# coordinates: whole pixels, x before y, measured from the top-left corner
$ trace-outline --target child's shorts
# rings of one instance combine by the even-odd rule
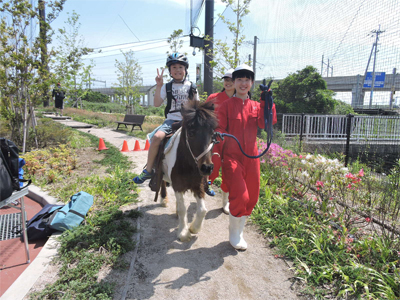
[[[174,123],[178,121],[166,119],[161,126],[160,126],[155,130],[157,131],[161,131],[165,133],[168,135],[172,133],[173,133],[172,126],[173,122]]]

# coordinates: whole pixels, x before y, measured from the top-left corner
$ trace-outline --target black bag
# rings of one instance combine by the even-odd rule
[[[11,141],[4,138],[0,138],[0,151],[2,154],[2,158],[5,168],[8,172],[10,177],[13,190],[19,191],[22,188],[24,188],[31,184],[31,180],[19,179],[19,150],[15,144]],[[19,182],[27,182],[26,186],[21,187]],[[3,198],[3,193],[2,191],[0,200],[3,200],[7,198]],[[1,189],[3,190],[3,186]]]
[[[10,197],[14,190],[9,170],[2,153],[0,150],[0,197],[0,201]]]
[[[27,230],[28,240],[37,240],[46,238],[56,231],[49,226],[57,211],[64,207],[64,205],[47,204],[30,220],[27,223]]]

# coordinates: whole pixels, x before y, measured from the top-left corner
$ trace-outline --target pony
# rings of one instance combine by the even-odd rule
[[[175,192],[176,204],[176,211],[179,221],[177,236],[180,241],[190,241],[192,234],[198,233],[202,226],[205,215],[207,211],[204,200],[205,194],[204,188],[205,178],[213,172],[212,151],[215,141],[214,131],[219,123],[214,112],[214,104],[210,102],[201,103],[197,101],[188,101],[182,108],[181,112],[183,117],[180,135],[166,154],[162,162],[163,180],[161,183],[161,203],[165,206],[168,201],[166,186],[166,181],[170,184]],[[188,191],[192,191],[197,203],[195,216],[192,223],[188,226],[187,209],[184,202],[184,194]]]

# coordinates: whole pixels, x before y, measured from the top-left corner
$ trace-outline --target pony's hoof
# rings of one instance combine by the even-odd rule
[[[168,198],[165,198],[161,199],[161,206],[163,207],[167,207],[169,202],[169,199]]]
[[[193,225],[191,225],[189,229],[191,233],[196,234],[200,231],[201,228],[197,228]]]
[[[182,233],[178,235],[179,240],[182,242],[187,242],[191,240],[192,236],[190,232],[188,231],[184,231],[186,232],[180,232]]]

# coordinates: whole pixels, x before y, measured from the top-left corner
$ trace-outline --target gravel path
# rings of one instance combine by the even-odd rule
[[[118,286],[114,299],[260,299],[305,299],[296,295],[296,288],[292,285],[294,275],[285,261],[275,258],[265,239],[257,230],[256,226],[248,223],[245,228],[244,236],[249,246],[247,251],[239,252],[235,250],[230,246],[228,238],[228,216],[221,211],[221,195],[218,191],[215,197],[206,196],[206,206],[208,210],[202,230],[187,243],[180,242],[176,236],[178,221],[175,211],[175,199],[172,188],[168,188],[170,204],[166,207],[162,207],[159,202],[154,202],[154,193],[149,190],[147,182],[139,187],[139,208],[144,216],[138,220],[139,234],[134,238],[139,242],[136,250],[128,254],[126,258],[130,260],[130,267],[128,271],[112,271],[104,276],[104,280],[117,281]],[[134,149],[135,140],[139,140],[141,150],[145,145],[145,141],[111,129],[103,129],[92,128],[80,130],[99,137],[121,149],[125,139],[130,150]],[[140,173],[147,160],[147,151],[130,151],[125,153],[134,164],[133,172]],[[196,203],[194,197],[188,192],[185,196],[186,204],[189,208],[189,223],[192,219]]]

